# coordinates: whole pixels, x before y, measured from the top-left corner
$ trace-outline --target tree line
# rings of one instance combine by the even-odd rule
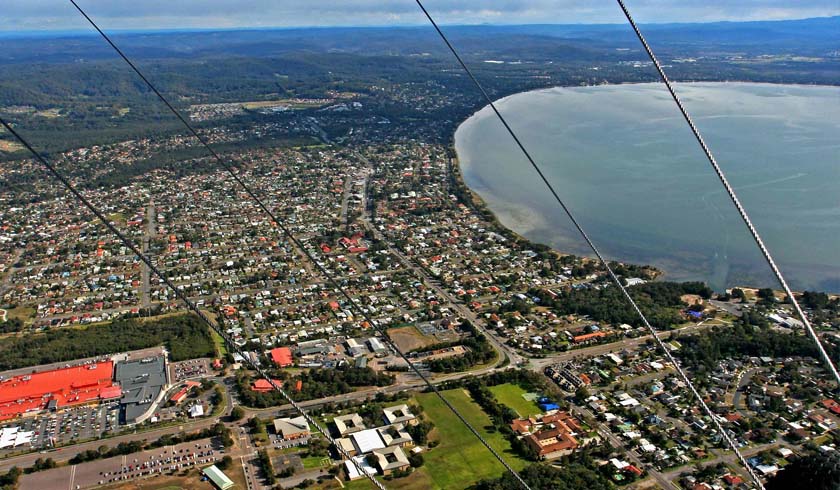
[[[295,376],[290,376],[284,371],[277,372],[277,378],[283,382],[285,392],[296,401],[302,401],[328,397],[351,392],[357,387],[374,386],[387,386],[392,385],[395,379],[392,375],[375,371],[369,367],[359,368],[348,366],[343,366],[333,369],[325,369],[317,368],[302,372]],[[263,408],[286,404],[286,400],[279,391],[260,392],[252,390],[254,378],[243,373],[237,376],[236,383],[239,397],[244,405],[256,408]],[[300,380],[300,389],[295,388]]]
[[[0,369],[11,369],[104,355],[165,345],[170,354],[170,360],[177,361],[214,355],[214,346],[207,327],[195,315],[190,314],[143,321],[136,319],[119,319],[107,324],[76,328],[59,328],[21,337],[11,337],[0,340]]]

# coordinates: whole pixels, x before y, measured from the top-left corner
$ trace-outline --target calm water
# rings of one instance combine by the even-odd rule
[[[653,264],[665,270],[668,278],[679,280],[703,279],[717,289],[738,284],[775,286],[767,267],[665,89],[658,83],[574,88],[557,88],[514,95],[499,102],[499,107],[601,250],[611,259]],[[731,83],[679,84],[678,91],[792,286],[840,292],[840,88]],[[505,225],[531,239],[551,245],[560,250],[583,254],[590,252],[487,107],[463,123],[454,136],[466,183],[478,192]]]

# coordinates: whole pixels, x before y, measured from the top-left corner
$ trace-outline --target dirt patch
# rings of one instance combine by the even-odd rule
[[[698,295],[692,294],[685,294],[680,297],[680,299],[682,302],[689,305],[689,306],[693,305],[698,304],[702,305],[704,302],[702,298]]]
[[[143,480],[138,480],[105,488],[117,490],[177,490],[198,489],[205,488],[209,489],[214,487],[208,482],[201,482],[201,475],[192,470],[188,476],[172,476],[168,475],[162,476],[158,476]]]
[[[402,352],[407,352],[425,347],[437,343],[437,340],[431,336],[424,335],[413,326],[407,326],[405,327],[393,328],[388,330],[388,335],[397,345]]]
[[[17,142],[4,140],[0,140],[0,151],[5,152],[9,152],[9,153],[18,151],[23,149],[23,146]]]

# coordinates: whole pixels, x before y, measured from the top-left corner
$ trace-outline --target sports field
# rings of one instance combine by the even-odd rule
[[[531,415],[535,415],[541,413],[540,408],[532,401],[527,400],[522,396],[527,392],[519,386],[511,383],[506,383],[501,385],[491,386],[488,388],[493,394],[498,402],[511,408],[517,412],[522,417],[527,417]]]

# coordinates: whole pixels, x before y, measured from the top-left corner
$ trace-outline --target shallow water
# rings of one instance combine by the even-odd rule
[[[498,106],[601,250],[611,259],[653,264],[665,270],[668,279],[705,281],[717,289],[733,285],[776,286],[769,270],[666,90],[657,83],[573,88],[557,88],[513,95],[498,102]],[[736,83],[678,84],[677,90],[793,288],[840,292],[840,87],[824,87]],[[462,124],[454,137],[466,184],[478,192],[505,225],[531,239],[571,253],[590,252],[490,110],[486,107]]]

